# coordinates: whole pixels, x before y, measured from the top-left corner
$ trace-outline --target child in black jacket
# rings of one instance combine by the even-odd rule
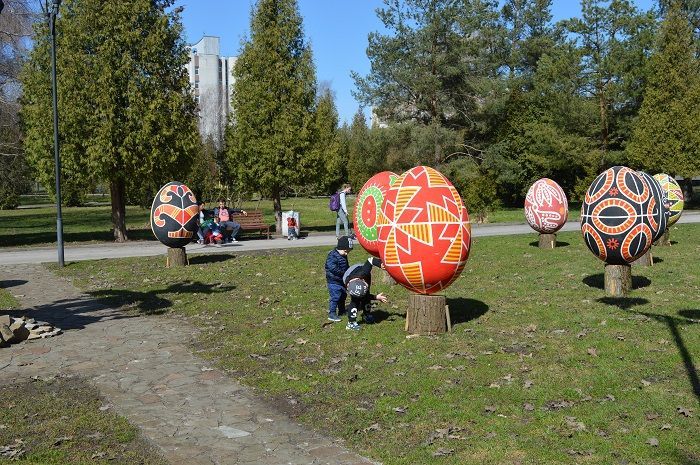
[[[371,271],[373,266],[382,267],[383,265],[380,259],[376,258],[369,258],[365,263],[354,265],[347,270],[343,277],[347,292],[351,299],[350,303],[346,308],[348,315],[348,322],[346,329],[358,331],[360,327],[356,320],[359,311],[363,311],[363,318],[366,323],[372,323],[374,320],[368,309],[371,301],[376,300],[383,302],[387,302],[386,296],[382,293],[375,295],[370,293],[371,281]]]

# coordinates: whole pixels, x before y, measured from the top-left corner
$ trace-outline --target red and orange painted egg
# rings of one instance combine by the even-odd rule
[[[467,261],[471,244],[471,230],[467,211],[457,190],[444,175],[431,167],[417,166],[402,174],[390,187],[383,201],[378,224],[378,239],[380,256],[389,274],[400,284],[408,289],[421,294],[433,294],[446,288],[459,276]]]
[[[542,178],[535,182],[530,188],[527,193],[524,206],[525,216],[528,223],[535,231],[545,234],[551,234],[556,232],[565,224],[568,217],[568,204],[566,196],[561,187],[554,181],[548,178]]]
[[[364,249],[369,253],[377,257],[380,256],[379,250],[377,221],[378,221],[382,203],[393,181],[397,179],[398,175],[389,171],[385,171],[374,175],[365,183],[358,193],[354,211],[353,223],[355,227],[357,240]]]
[[[581,212],[581,229],[585,243],[594,255],[609,264],[616,265],[629,264],[645,253],[651,245],[660,225],[655,217],[659,208],[652,189],[642,175],[626,167],[615,166],[600,174],[593,182],[586,193]]]
[[[154,199],[151,210],[151,227],[156,238],[168,247],[183,247],[191,241],[197,228],[197,218],[199,210],[194,194],[187,186],[179,182],[174,181],[167,184],[160,189]]]

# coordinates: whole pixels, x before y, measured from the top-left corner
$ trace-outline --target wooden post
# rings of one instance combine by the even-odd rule
[[[651,247],[646,253],[633,262],[632,261],[632,265],[641,266],[653,266],[653,258],[651,252]]]
[[[632,288],[632,283],[631,266],[627,264],[625,265],[612,265],[606,264],[604,281],[606,294],[613,297],[624,297]]]
[[[440,334],[447,332],[446,304],[446,300],[445,296],[439,295],[433,295],[411,294],[409,297],[409,305],[407,313],[407,329],[410,334],[419,334],[423,335]]]
[[[654,245],[659,246],[669,246],[671,245],[670,238],[670,229],[667,228],[662,237],[657,240]]]
[[[546,249],[554,249],[556,246],[556,234],[549,234],[539,233],[539,248]]]
[[[180,247],[178,248],[168,248],[168,253],[167,258],[166,267],[173,267],[186,266],[188,263],[185,247]]]

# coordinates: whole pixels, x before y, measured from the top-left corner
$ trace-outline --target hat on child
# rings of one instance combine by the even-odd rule
[[[353,279],[347,283],[347,290],[348,294],[354,297],[362,298],[367,295],[368,289],[368,284],[364,280],[360,279]]]
[[[338,240],[336,249],[339,250],[343,250],[348,251],[352,249],[348,236],[341,236]]]

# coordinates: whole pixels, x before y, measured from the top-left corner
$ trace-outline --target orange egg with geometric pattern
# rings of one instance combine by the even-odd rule
[[[435,169],[424,166],[417,166],[403,173],[390,187],[384,199],[378,221],[378,236],[380,256],[388,273],[400,284],[408,289],[421,294],[432,294],[444,290],[458,277],[466,264],[471,247],[471,230],[467,211],[457,190],[447,178]]]

